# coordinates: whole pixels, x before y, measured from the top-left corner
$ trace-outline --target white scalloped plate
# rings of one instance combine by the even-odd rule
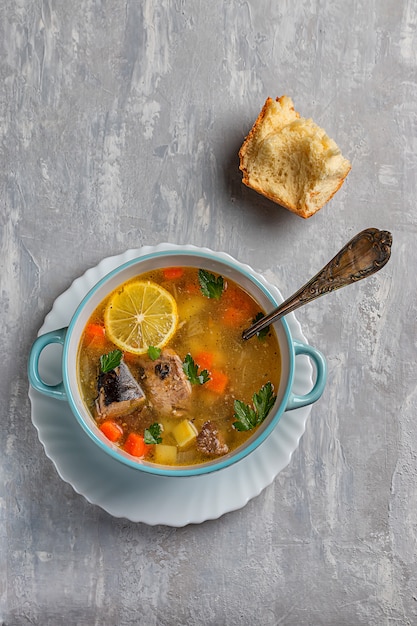
[[[311,406],[285,412],[270,437],[250,455],[234,465],[214,473],[192,477],[170,478],[141,473],[116,461],[99,449],[83,431],[72,414],[67,403],[47,397],[30,388],[29,393],[32,409],[32,420],[46,454],[52,461],[60,477],[91,503],[99,506],[113,516],[153,525],[164,525],[179,527],[218,518],[225,513],[240,509],[272,483],[276,476],[289,462],[304,432],[306,423],[311,411]],[[67,326],[80,301],[95,284],[108,273],[129,260],[147,254],[156,248],[144,247],[127,251],[120,255],[106,258],[73,282],[69,289],[58,297],[40,329],[39,334]],[[312,365],[306,356],[297,356],[293,391],[301,396],[312,389]],[[49,346],[40,362],[40,371],[45,380],[53,382],[57,371],[61,371],[61,352],[59,346]],[[293,313],[286,317],[293,338],[308,343]],[[175,248],[170,244],[160,244],[156,249]]]

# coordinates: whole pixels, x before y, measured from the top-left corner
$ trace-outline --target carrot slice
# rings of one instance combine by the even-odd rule
[[[103,433],[110,441],[115,442],[119,441],[123,434],[123,430],[122,430],[121,426],[112,420],[107,420],[101,424],[100,424],[99,428]]]
[[[105,335],[105,329],[103,325],[95,323],[91,323],[87,325],[85,332],[88,336],[93,337],[100,337]]]
[[[170,267],[164,269],[163,272],[165,279],[170,280],[171,280],[179,278],[183,275],[183,268],[181,267]]]
[[[221,395],[225,392],[229,379],[227,375],[223,372],[219,370],[212,370],[210,373],[210,379],[204,386],[208,389],[214,392],[219,395]]]
[[[123,447],[125,451],[133,456],[137,457],[141,457],[145,456],[151,446],[145,444],[144,437],[136,433],[130,433],[127,438]]]
[[[191,295],[197,294],[201,294],[201,288],[197,282],[191,282],[191,281],[186,283],[184,288],[187,293]]]
[[[223,295],[224,302],[233,307],[237,309],[244,310],[250,314],[254,306],[254,302],[249,298],[246,293],[232,285],[228,285],[228,287],[225,291]]]
[[[106,341],[105,330],[104,326],[100,324],[95,323],[91,323],[87,325],[84,333],[86,341],[88,345],[92,343],[95,345],[104,345]]]
[[[133,364],[137,361],[138,357],[136,354],[133,354],[128,352],[124,352],[123,355],[123,360],[128,363]]]
[[[225,324],[231,327],[237,327],[248,321],[248,311],[244,309],[240,309],[235,307],[229,307],[224,311],[222,318]]]
[[[214,358],[213,354],[209,352],[202,351],[195,355],[194,362],[202,369],[206,369],[210,370],[212,366]]]

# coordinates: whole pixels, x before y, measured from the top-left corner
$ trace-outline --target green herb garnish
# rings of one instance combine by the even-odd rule
[[[158,444],[162,442],[161,434],[162,430],[160,423],[154,423],[148,427],[150,428],[145,429],[144,434],[144,440],[146,444]]]
[[[264,328],[256,333],[257,338],[261,340],[262,340],[267,336],[270,331],[270,327],[269,325]],[[252,321],[252,325],[253,324],[260,320],[264,318],[264,314],[261,312],[259,312]]]
[[[208,371],[206,369],[202,370],[198,374],[198,365],[194,361],[191,354],[187,354],[184,360],[183,365],[183,370],[186,375],[192,384],[197,384],[201,385],[209,381],[210,379]]]
[[[224,280],[222,276],[217,276],[217,278],[211,273],[205,270],[200,269],[198,274],[201,290],[204,296],[211,298],[219,299],[221,297],[224,287]]]
[[[239,400],[235,400],[234,403],[235,416],[238,420],[232,424],[237,431],[246,431],[251,430],[263,422],[274,404],[276,397],[273,393],[273,386],[269,381],[261,388],[259,392],[254,394],[252,398],[253,402],[253,406],[250,406]]]
[[[161,352],[161,349],[153,346],[149,346],[148,349],[147,353],[151,360],[153,361],[157,360],[160,356]]]
[[[107,373],[119,366],[122,359],[123,353],[117,349],[109,353],[100,356],[100,365],[102,373]]]

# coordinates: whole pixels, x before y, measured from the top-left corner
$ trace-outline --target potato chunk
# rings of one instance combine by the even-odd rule
[[[187,447],[193,443],[196,439],[198,432],[196,428],[193,423],[188,420],[183,420],[173,429],[172,433],[179,447],[183,449]]]
[[[173,465],[176,463],[177,453],[177,447],[173,445],[160,444],[156,444],[154,452],[154,462],[163,465]]]

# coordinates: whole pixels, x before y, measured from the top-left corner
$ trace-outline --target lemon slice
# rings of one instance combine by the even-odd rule
[[[121,350],[134,354],[145,354],[150,346],[161,348],[165,346],[175,333],[178,322],[177,304],[174,298],[168,291],[157,284],[149,281],[135,281],[125,285],[111,296],[104,313],[104,320],[107,336]]]

